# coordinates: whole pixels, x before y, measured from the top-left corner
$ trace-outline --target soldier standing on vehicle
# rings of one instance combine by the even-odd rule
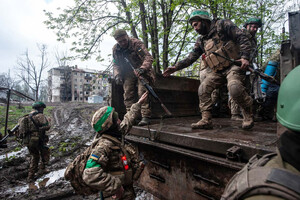
[[[23,138],[23,142],[27,147],[31,156],[30,165],[28,172],[28,181],[33,181],[35,177],[36,172],[38,172],[38,168],[40,167],[39,173],[43,173],[47,172],[46,167],[49,161],[50,157],[50,149],[45,146],[49,139],[45,132],[51,128],[50,124],[48,120],[43,113],[46,106],[43,102],[39,101],[32,104],[33,111],[30,114],[23,117],[19,121],[19,133]],[[41,157],[41,161],[40,166],[38,165]]]
[[[300,66],[298,66],[289,73],[282,83],[279,91],[277,107],[277,118],[281,125],[286,129],[280,137],[277,152],[265,155],[260,158],[256,155],[249,160],[248,164],[231,179],[226,187],[221,199],[224,200],[234,200],[238,199],[245,200],[257,200],[264,199],[277,200],[281,199],[296,200],[300,200],[300,118],[300,82],[299,78],[300,74]]]
[[[256,34],[258,30],[262,25],[262,22],[260,18],[258,18],[252,17],[254,18],[250,18],[245,22],[244,27],[246,29],[242,29],[250,41],[251,43],[251,48],[252,48],[250,56],[251,61],[254,61],[257,56],[257,41]],[[237,103],[231,98],[229,98],[229,102],[231,113],[231,119],[234,120],[242,120],[242,118],[240,116],[240,109]],[[251,88],[251,82],[250,78],[247,73],[246,75],[246,80],[245,78],[246,83],[245,84],[249,94],[250,94]],[[251,73],[247,72],[248,73],[250,74]]]
[[[128,36],[126,31],[122,29],[117,29],[113,35],[117,43],[113,48],[113,61],[114,77],[117,85],[123,84],[124,94],[124,103],[128,112],[133,103],[136,102],[136,91],[139,97],[147,90],[141,83],[137,76],[142,76],[146,82],[150,85],[154,83],[155,76],[154,75],[154,71],[152,67],[153,58],[144,45],[143,42],[135,38],[132,38]],[[141,110],[142,120],[137,124],[141,127],[150,123],[151,111],[149,99],[148,99],[142,104]],[[124,59],[124,57],[128,59],[135,69],[134,72],[132,69]]]
[[[126,113],[122,122],[118,117],[118,113],[114,111],[114,108],[107,106],[100,108],[93,116],[91,124],[94,129],[97,133],[93,143],[93,148],[82,175],[83,181],[90,187],[101,192],[104,198],[110,197],[113,199],[119,199],[130,200],[135,199],[135,193],[133,187],[133,181],[138,179],[144,167],[143,161],[139,160],[139,155],[137,149],[132,145],[126,142],[124,145],[124,139],[123,139],[131,128],[134,121],[139,114],[141,106],[148,97],[148,91],[141,96],[138,102],[132,105],[130,110]]]
[[[211,94],[214,89],[218,88],[227,81],[227,87],[230,94],[242,109],[243,113],[243,117],[242,129],[248,129],[252,128],[254,124],[252,110],[252,98],[247,93],[243,83],[245,72],[249,64],[249,59],[251,51],[251,46],[249,40],[239,28],[229,20],[211,20],[207,11],[201,10],[196,10],[191,13],[189,21],[196,32],[201,35],[197,40],[192,51],[189,56],[175,65],[166,69],[163,75],[168,76],[174,72],[189,66],[194,62],[205,52],[205,55],[203,60],[212,70],[200,85],[199,90],[199,97],[200,109],[202,113],[202,118],[199,122],[191,124],[191,127],[195,129],[210,129],[213,127],[211,117],[212,103]],[[226,57],[241,61],[241,66],[234,65],[229,61],[212,53],[215,52]]]

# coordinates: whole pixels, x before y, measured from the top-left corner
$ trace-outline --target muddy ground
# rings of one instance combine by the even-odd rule
[[[76,199],[99,199],[98,195],[85,196],[77,195],[68,181],[64,180],[64,173],[65,169],[70,162],[87,147],[91,144],[94,136],[94,131],[90,125],[90,121],[93,114],[101,105],[79,104],[64,104],[60,106],[57,106],[53,109],[51,118],[52,128],[47,133],[49,136],[50,140],[47,146],[51,148],[51,158],[48,167],[49,173],[37,175],[35,183],[27,183],[27,177],[30,157],[27,148],[20,145],[20,142],[17,142],[14,137],[10,137],[7,142],[7,148],[0,148],[0,199]],[[152,195],[135,187],[138,200],[146,199],[153,199]]]

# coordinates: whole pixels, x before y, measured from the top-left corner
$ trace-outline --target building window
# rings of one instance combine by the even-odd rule
[[[82,88],[82,85],[80,85],[80,88]]]
[[[100,86],[97,88],[100,89]]]
[[[80,91],[80,94],[82,94],[82,91]]]

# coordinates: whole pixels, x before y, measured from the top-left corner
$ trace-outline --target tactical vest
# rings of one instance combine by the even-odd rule
[[[205,41],[202,41],[204,45],[205,55],[204,63],[208,66],[215,72],[220,71],[232,65],[233,64],[229,61],[223,58],[212,53],[212,52],[216,52],[222,56],[233,59],[235,60],[240,58],[240,49],[239,45],[233,42],[232,40],[226,41],[221,40],[219,36],[219,33],[216,31],[213,37],[204,42]]]
[[[131,163],[131,156],[128,152],[126,146],[122,146],[120,141],[117,139],[109,135],[104,134],[100,137],[110,140],[115,146],[109,147],[113,150],[109,156],[109,160],[111,161],[107,167],[106,171],[114,176],[117,176],[121,181],[122,185],[128,185],[132,184],[133,180],[133,171]]]
[[[222,196],[221,200],[235,200],[248,198],[252,196],[263,195],[267,195],[285,199],[294,200],[300,200],[300,176],[296,174],[285,169],[278,168],[264,167],[270,160],[276,156],[276,153],[272,153],[265,155],[259,159],[257,155],[256,155],[250,159],[248,164],[232,178],[230,182],[225,189],[225,191]]]

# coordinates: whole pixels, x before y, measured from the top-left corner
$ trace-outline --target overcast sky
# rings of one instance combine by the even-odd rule
[[[37,43],[41,44],[45,44],[48,46],[49,58],[51,61],[53,67],[57,67],[55,64],[54,53],[55,49],[59,49],[59,51],[64,51],[68,49],[67,45],[56,41],[56,37],[54,31],[46,28],[46,25],[42,24],[46,19],[43,10],[55,12],[57,7],[65,8],[67,6],[73,4],[74,0],[0,0],[0,73],[7,73],[9,69],[13,74],[17,58],[21,55],[28,49],[30,58],[34,59],[38,59],[39,52],[37,47]],[[80,68],[86,68],[104,70],[106,67],[96,62],[93,58],[89,61],[84,62],[78,61],[72,61],[71,64],[76,65]],[[108,36],[108,40],[102,45],[103,49],[101,49],[105,56],[111,52],[112,46],[115,44],[114,39]],[[67,53],[71,55],[71,52]],[[38,65],[38,60],[36,62]]]

